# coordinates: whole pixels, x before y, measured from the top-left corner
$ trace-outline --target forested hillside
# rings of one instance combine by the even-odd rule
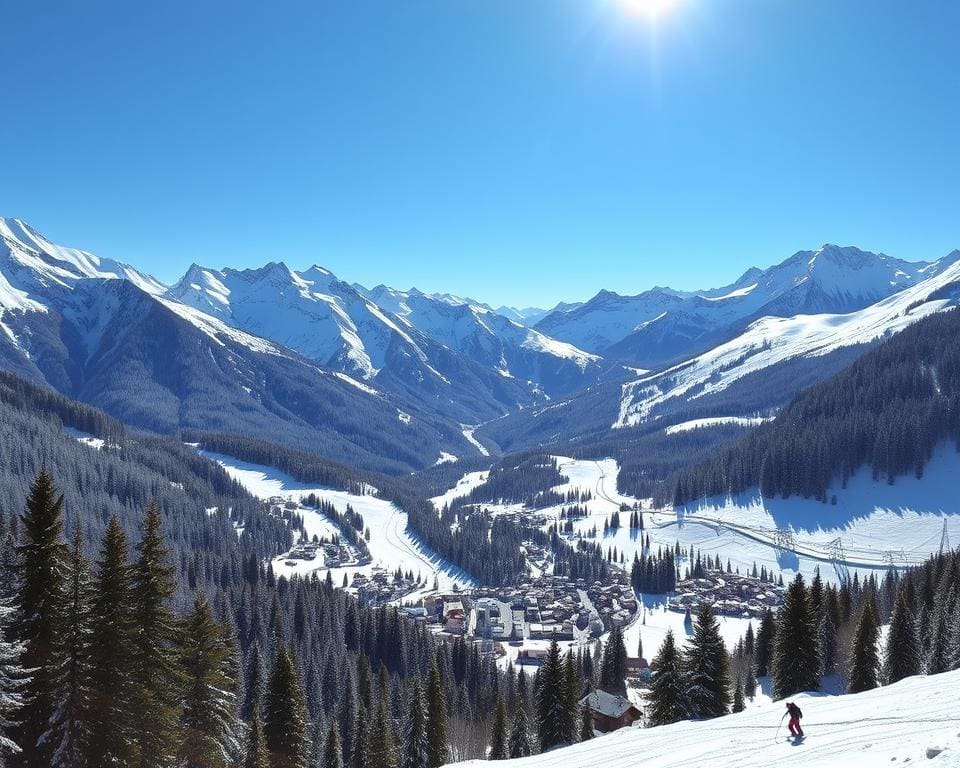
[[[762,426],[731,447],[694,468],[680,472],[673,489],[672,502],[682,504],[701,497],[740,492],[756,485],[766,495],[796,495],[828,501],[828,489],[835,481],[842,486],[859,467],[869,464],[875,476],[893,484],[898,476],[914,472],[920,478],[936,444],[943,440],[960,441],[960,312],[950,311],[921,320],[871,351],[840,373],[800,393],[772,422]]]

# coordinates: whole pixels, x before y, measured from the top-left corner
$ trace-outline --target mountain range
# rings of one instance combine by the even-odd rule
[[[771,268],[749,270],[728,286],[693,292],[658,287],[632,297],[604,291],[583,304],[560,304],[551,310],[498,308],[455,295],[350,284],[318,265],[298,272],[277,260],[255,269],[192,267],[171,287],[132,266],[54,244],[20,219],[0,219],[0,365],[99,407],[135,427],[171,434],[181,429],[250,434],[377,470],[400,472],[421,469],[447,457],[613,435],[625,429],[649,429],[693,418],[741,417],[773,412],[801,387],[832,374],[883,337],[932,312],[954,306],[960,293],[960,251],[933,262],[909,262],[852,248],[829,245],[797,253]]]

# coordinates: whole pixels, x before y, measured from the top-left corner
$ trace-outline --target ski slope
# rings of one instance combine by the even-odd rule
[[[473,579],[461,569],[441,558],[417,540],[407,528],[407,514],[390,502],[371,495],[358,495],[338,490],[301,483],[274,468],[245,462],[222,454],[200,452],[222,466],[229,475],[243,485],[252,495],[265,500],[275,497],[296,501],[312,493],[333,504],[339,512],[343,512],[349,504],[361,515],[370,531],[369,549],[374,561],[364,566],[348,566],[330,569],[333,582],[339,586],[345,573],[350,581],[356,572],[369,576],[377,567],[393,572],[398,568],[426,578],[426,591],[406,596],[404,600],[412,600],[431,590],[435,577],[441,591],[449,591],[456,584],[462,587],[473,586]],[[297,560],[294,565],[287,565],[287,557],[279,556],[272,563],[275,573],[286,576],[305,576],[315,572],[324,579],[328,569],[316,561]],[[296,513],[302,516],[308,536],[329,536],[338,529],[328,518],[311,508],[300,507]]]
[[[767,703],[749,708],[745,712],[702,722],[685,722],[650,729],[638,728],[625,729],[590,741],[536,756],[497,763],[505,768],[727,768],[801,768],[872,768],[907,765],[960,766],[960,724],[956,715],[960,704],[960,670],[936,676],[911,678],[894,685],[855,695],[834,696],[803,694],[793,698],[803,710],[806,739],[800,744],[786,738],[786,723],[778,727],[784,711],[783,703]],[[487,763],[471,761],[459,765],[479,768]]]

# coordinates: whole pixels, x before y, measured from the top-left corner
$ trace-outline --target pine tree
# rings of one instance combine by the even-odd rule
[[[247,736],[246,748],[242,768],[271,768],[269,758],[262,721],[258,710],[254,710]]]
[[[160,768],[173,765],[177,759],[179,735],[178,728],[180,687],[182,682],[178,660],[179,626],[168,605],[175,588],[174,570],[167,561],[169,556],[161,529],[162,523],[157,505],[150,503],[142,527],[141,541],[137,546],[137,557],[132,569],[132,600],[135,631],[135,647],[132,665],[134,679],[132,720],[139,747],[141,768]],[[195,602],[194,615],[199,608]]]
[[[564,659],[563,672],[564,716],[563,728],[564,732],[564,741],[571,743],[575,742],[578,728],[577,717],[581,695],[582,685],[578,667],[574,660],[573,652],[569,650]]]
[[[649,704],[647,712],[648,723],[653,726],[670,724],[687,718],[689,711],[687,700],[687,688],[682,669],[680,658],[672,630],[668,631],[659,651],[656,661],[656,671],[648,698]]]
[[[951,670],[951,644],[953,609],[957,602],[955,588],[951,586],[947,595],[943,598],[943,589],[938,590],[940,598],[931,620],[931,630],[926,662],[926,674],[939,674]]]
[[[848,689],[850,693],[858,693],[878,687],[880,666],[877,645],[879,633],[873,599],[866,599],[857,627],[851,656],[850,669],[850,679]]]
[[[242,719],[246,721],[252,720],[254,712],[259,711],[265,686],[265,675],[263,661],[260,650],[260,645],[255,641],[248,655],[245,673],[244,693],[240,713]]]
[[[187,768],[226,768],[233,764],[233,757],[240,752],[235,714],[237,706],[235,669],[232,646],[226,628],[216,623],[203,592],[197,592],[191,612],[185,620],[181,658],[184,674],[184,685],[180,763]]]
[[[296,669],[288,651],[283,644],[279,644],[274,658],[269,681],[264,697],[263,708],[264,732],[271,768],[306,768],[309,745],[306,707],[304,695]]]
[[[504,702],[502,696],[498,695],[496,702],[490,740],[490,748],[488,759],[493,760],[500,760],[507,759],[509,756],[507,740],[506,713]]]
[[[323,752],[322,768],[343,768],[342,752],[338,730],[336,721],[330,725]]]
[[[594,737],[594,722],[591,710],[586,706],[580,707],[580,729],[579,738],[581,742],[589,740]]]
[[[24,643],[24,651],[21,661],[23,668],[33,670],[22,691],[23,706],[18,715],[18,724],[11,732],[11,738],[23,750],[16,758],[17,764],[26,768],[47,768],[51,765],[53,746],[52,741],[40,739],[48,729],[56,704],[54,687],[56,664],[53,655],[60,646],[67,574],[68,550],[62,539],[63,531],[62,513],[63,496],[58,493],[48,472],[44,469],[37,476],[32,485],[24,513],[21,517],[21,544],[16,548],[19,589],[16,598],[18,610],[13,628],[13,635]]]
[[[884,675],[888,685],[908,677],[919,674],[921,669],[921,657],[915,619],[908,607],[903,589],[899,589],[897,593],[886,643],[884,663]]]
[[[683,664],[687,682],[687,697],[690,715],[694,717],[714,717],[728,713],[730,701],[729,658],[717,622],[710,605],[704,601],[699,610],[693,636],[684,655]]]
[[[614,627],[611,631],[610,636],[603,651],[600,686],[606,691],[620,695],[626,695],[626,673],[627,653],[620,627]]]
[[[49,733],[44,737],[53,747],[51,766],[69,768],[84,766],[90,736],[88,719],[91,713],[91,689],[89,655],[91,623],[89,606],[92,598],[88,564],[84,555],[81,529],[77,527],[74,535],[67,572],[66,601],[63,624],[62,641],[55,658],[56,672],[54,688],[57,705],[51,718]]]
[[[371,729],[367,762],[367,768],[396,768],[397,762],[392,727],[387,708],[387,696],[382,695],[373,728]]]
[[[135,640],[131,599],[132,586],[130,568],[127,561],[127,540],[118,520],[114,516],[108,524],[97,565],[93,588],[91,619],[90,670],[92,697],[89,765],[94,766],[133,766],[137,764],[136,739],[131,718],[134,680],[132,666]]]
[[[509,758],[514,759],[531,755],[532,751],[529,724],[527,714],[527,688],[522,671],[518,683],[517,703],[509,738]]]
[[[780,610],[774,640],[774,648],[772,664],[773,690],[775,698],[783,698],[802,691],[814,691],[819,688],[821,667],[819,654],[818,633],[809,604],[807,592],[802,575],[798,573],[787,590],[784,604]]]
[[[555,639],[551,642],[546,659],[540,669],[535,690],[537,731],[541,751],[546,751],[560,744],[566,743],[569,736],[563,665],[560,656],[559,647]]]
[[[446,763],[448,755],[447,734],[447,707],[443,683],[437,666],[434,664],[430,669],[427,686],[428,749],[428,768],[438,768]]]
[[[757,677],[764,677],[770,674],[770,668],[773,654],[776,626],[772,610],[768,607],[764,612],[759,630],[756,637],[755,668]]]
[[[429,741],[427,731],[427,717],[419,682],[414,680],[409,703],[409,708],[404,730],[403,747],[400,763],[400,768],[429,768]]]
[[[368,764],[369,736],[368,717],[368,713],[361,699],[358,709],[358,713],[354,733],[352,734],[351,761],[349,768],[367,768]]]
[[[745,707],[743,687],[741,681],[738,676],[735,682],[733,699],[732,712],[737,713],[744,711]]]
[[[0,604],[0,766],[8,765],[8,757],[21,755],[21,748],[8,737],[17,721],[17,715],[24,702],[21,692],[28,681],[28,677],[20,662],[25,650],[24,643],[7,639],[10,627],[15,617],[15,610],[3,600]],[[76,763],[78,767],[83,763]]]

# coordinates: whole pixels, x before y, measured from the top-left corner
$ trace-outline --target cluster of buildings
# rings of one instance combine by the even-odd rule
[[[686,579],[677,584],[678,596],[669,603],[672,610],[683,612],[689,609],[694,610],[704,602],[709,602],[717,615],[748,618],[760,618],[767,608],[778,609],[784,602],[785,588],[750,576],[745,576],[719,571],[709,571],[704,577]]]
[[[483,641],[557,640],[562,641],[598,637],[613,626],[623,626],[630,622],[638,609],[638,603],[629,584],[625,579],[613,578],[607,583],[588,584],[582,580],[572,581],[565,576],[548,575],[528,576],[517,584],[498,588],[484,587],[461,593],[428,595],[418,606],[403,609],[412,617],[437,626],[438,630],[453,635],[463,635]]]
[[[402,599],[423,586],[419,583],[395,572],[391,572],[379,567],[374,567],[368,576],[360,572],[354,573],[350,587],[360,601],[370,605],[385,605]]]

